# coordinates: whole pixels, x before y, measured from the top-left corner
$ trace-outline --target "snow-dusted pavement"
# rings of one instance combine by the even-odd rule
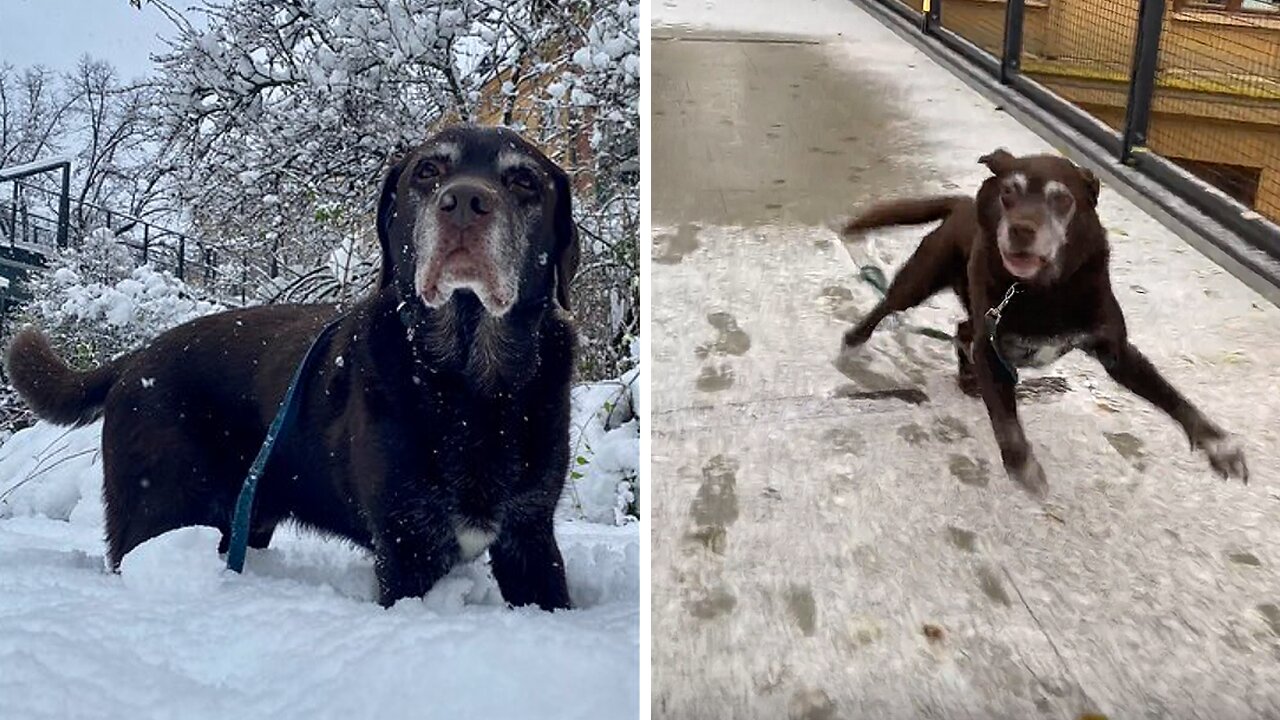
[[[639,535],[636,523],[614,526],[617,481],[637,468],[638,431],[634,423],[605,423],[606,415],[630,412],[633,384],[603,383],[575,390],[575,454],[584,458],[575,492],[566,494],[558,532],[576,610],[553,613],[505,607],[483,559],[456,570],[422,600],[406,600],[385,611],[375,603],[372,561],[366,552],[283,527],[267,551],[250,551],[245,576],[230,574],[216,553],[217,531],[193,527],[162,535],[127,555],[119,575],[103,572],[99,424],[71,431],[42,424],[17,434],[0,448],[0,720],[178,718],[412,719],[427,718],[636,718],[639,700]]]
[[[1219,481],[1190,451],[1175,424],[1114,385],[1089,359],[1072,355],[1034,380],[1021,414],[1052,484],[1047,503],[1036,503],[1004,477],[982,404],[962,396],[954,386],[952,350],[934,340],[883,328],[866,349],[866,363],[846,376],[832,364],[843,329],[876,299],[856,277],[855,262],[896,267],[917,244],[921,231],[890,232],[846,249],[825,223],[873,197],[973,190],[985,175],[976,158],[1000,145],[1016,152],[1046,151],[1049,146],[846,0],[657,0],[653,49],[653,512],[654,710],[663,718],[1073,718],[1096,712],[1115,718],[1280,718],[1280,313],[1109,188],[1100,207],[1114,244],[1114,278],[1137,345],[1212,417],[1244,438],[1254,479],[1248,487]],[[959,312],[952,298],[940,297],[907,317],[910,323],[951,330]],[[867,390],[915,390],[901,398],[868,399]]]

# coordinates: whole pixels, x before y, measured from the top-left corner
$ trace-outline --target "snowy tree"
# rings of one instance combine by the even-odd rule
[[[364,291],[375,252],[370,215],[378,182],[391,159],[450,121],[497,123],[515,128],[539,144],[574,176],[585,246],[581,281],[574,289],[584,332],[583,370],[594,376],[615,374],[629,365],[628,340],[635,333],[638,292],[638,159],[639,33],[637,3],[470,0],[290,0],[210,0],[201,7],[205,22],[198,26],[182,14],[170,12],[178,28],[154,81],[158,125],[166,148],[163,164],[177,168],[178,201],[189,210],[195,234],[241,258],[260,298],[316,299],[315,293],[348,298]],[[333,274],[331,257],[339,247],[348,269]]]
[[[84,56],[72,71],[61,75],[40,66],[19,71],[10,66],[0,66],[0,168],[59,157],[72,160],[72,223],[79,236],[104,223],[106,208],[118,215],[144,217],[168,212],[164,181],[168,169],[155,161],[157,154],[151,129],[149,88],[122,84],[112,65]],[[28,177],[22,180],[23,205],[46,216],[54,216],[59,186],[54,175]]]
[[[58,76],[47,68],[35,67],[19,70],[10,65],[0,65],[0,167],[23,164],[59,152],[61,134],[71,102],[58,88]]]
[[[163,199],[163,182],[168,169],[157,165],[148,115],[153,93],[149,87],[123,85],[111,64],[83,57],[63,81],[70,103],[67,118],[69,136],[77,141],[78,147],[73,157],[78,187],[72,204],[78,227],[89,229],[106,209],[136,217],[169,212],[171,208]]]

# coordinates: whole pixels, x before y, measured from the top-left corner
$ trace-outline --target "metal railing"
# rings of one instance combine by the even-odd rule
[[[118,244],[129,249],[136,261],[171,273],[194,289],[211,293],[219,284],[219,274],[226,268],[219,263],[225,260],[239,261],[239,278],[226,278],[216,299],[227,302],[238,296],[242,303],[247,299],[249,278],[247,258],[237,251],[199,239],[137,216],[88,201],[72,203],[70,189],[71,163],[63,158],[0,169],[0,266],[7,266],[8,293],[20,298],[23,294],[18,287],[30,273],[44,271],[52,254],[78,246],[91,230],[108,229]],[[61,173],[57,190],[33,182],[33,177],[51,172]]]
[[[46,214],[55,204],[60,206],[66,202],[67,195],[26,181],[0,176],[0,185],[7,182],[12,185],[12,195],[7,199],[0,199],[0,238],[12,245],[23,244],[33,249],[50,251],[71,246],[93,229],[103,228],[111,231],[120,243],[136,251],[139,261],[144,264],[154,262],[158,255],[170,254],[172,262],[168,269],[181,279],[187,280],[188,248],[194,248],[202,256],[217,249],[182,233],[132,215],[87,201],[77,203],[75,214],[59,212],[57,218]],[[57,227],[55,243],[41,239],[48,236],[51,227]]]
[[[70,212],[70,181],[71,167],[70,160],[61,158],[35,162],[8,168],[0,168],[0,183],[9,182],[12,186],[12,198],[8,212],[9,222],[6,229],[3,220],[6,214],[0,213],[0,231],[8,235],[11,244],[16,240],[18,229],[18,214],[23,205],[21,201],[25,178],[55,171],[59,172],[61,191],[58,198],[56,228],[56,246],[60,248],[66,247],[68,243]],[[24,233],[30,231],[30,218],[25,216]]]
[[[1122,4],[1096,0],[858,0],[864,7],[910,34],[912,25],[922,36],[921,41],[963,61],[967,71],[1015,94],[1091,141],[1114,160],[1126,164],[1275,260],[1280,258],[1280,9],[1270,13],[1264,4],[1244,10],[1210,0],[1149,0]],[[1236,257],[1254,268],[1258,263]]]

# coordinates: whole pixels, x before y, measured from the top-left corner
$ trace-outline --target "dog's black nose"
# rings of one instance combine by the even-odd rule
[[[477,183],[458,182],[441,190],[438,205],[442,215],[458,227],[467,227],[492,212],[494,205],[494,195],[491,190]]]
[[[1031,246],[1035,243],[1037,230],[1033,225],[1014,224],[1009,227],[1008,234],[1011,247],[1016,250],[1022,250]]]

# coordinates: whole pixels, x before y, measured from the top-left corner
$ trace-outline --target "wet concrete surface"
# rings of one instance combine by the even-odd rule
[[[1216,481],[1169,421],[1115,387],[1096,366],[1074,354],[1040,376],[1030,373],[1019,393],[1024,422],[1050,479],[1047,502],[1033,501],[1005,478],[982,406],[956,389],[952,347],[887,323],[850,367],[833,363],[841,332],[877,299],[857,277],[858,265],[876,262],[890,273],[920,239],[919,230],[895,231],[857,245],[843,246],[825,224],[871,198],[972,189],[983,177],[975,158],[998,144],[1022,153],[1048,147],[845,0],[753,4],[744,0],[661,1],[653,51],[653,706],[655,718],[903,718],[1262,717],[1280,717],[1280,493],[1268,467],[1279,467],[1280,314],[1109,190],[1103,190],[1104,222],[1124,232],[1112,266],[1136,341],[1179,387],[1225,425],[1245,434],[1256,483],[1246,488]],[[942,297],[911,313],[910,324],[950,330],[959,317],[953,299]]]
[[[657,263],[675,263],[696,247],[697,225],[755,225],[786,221],[819,226],[867,200],[877,183],[899,188],[922,181],[928,172],[927,161],[915,158],[911,109],[895,96],[898,90],[879,75],[838,66],[816,39],[772,35],[687,33],[660,30],[654,37],[653,90],[653,209],[655,225],[679,221],[679,231],[658,237],[653,254]]]

